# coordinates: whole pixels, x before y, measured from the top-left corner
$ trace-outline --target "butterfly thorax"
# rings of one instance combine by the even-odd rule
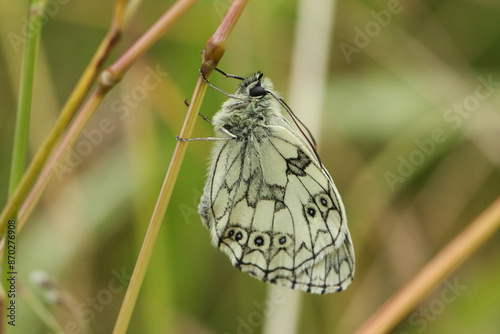
[[[237,140],[245,140],[250,136],[258,138],[262,135],[266,135],[266,129],[268,125],[273,124],[278,117],[280,117],[279,111],[279,105],[274,105],[274,101],[268,100],[270,101],[253,101],[248,105],[243,108],[230,106],[225,106],[214,116],[215,130],[222,136],[228,136],[219,130],[223,127],[237,137]]]
[[[238,140],[246,140],[250,137],[257,139],[262,136],[267,136],[269,135],[267,126],[275,124],[282,116],[280,111],[281,107],[274,97],[267,95],[252,96],[251,89],[257,87],[266,90],[272,90],[273,86],[270,80],[266,78],[261,78],[261,74],[257,73],[243,81],[236,93],[235,96],[239,98],[230,98],[223,104],[220,110],[213,118],[216,132],[224,138],[228,135],[220,130],[223,128],[236,136]]]

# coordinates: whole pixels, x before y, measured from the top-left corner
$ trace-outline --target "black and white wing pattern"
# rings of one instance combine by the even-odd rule
[[[339,194],[330,176],[301,138],[284,124],[263,126],[263,136],[218,142],[214,148],[212,165],[199,208],[200,217],[211,233],[213,244],[227,254],[234,266],[263,281],[316,294],[337,292],[346,289],[354,277],[354,252],[348,228],[344,207]]]

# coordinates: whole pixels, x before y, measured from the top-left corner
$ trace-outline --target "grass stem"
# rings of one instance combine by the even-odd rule
[[[498,198],[467,227],[427,264],[413,279],[397,292],[383,305],[379,309],[355,334],[365,334],[388,333],[392,329],[419,303],[447,276],[462,263],[481,245],[500,228],[500,198]]]
[[[168,169],[154,210],[129,285],[112,334],[122,334],[126,333],[152,254],[157,237],[183,160],[187,149],[187,142],[178,141],[176,146]],[[211,72],[223,55],[225,50],[226,40],[235,24],[242,12],[248,0],[236,0],[233,3],[226,16],[216,32],[207,42],[202,58],[202,70],[207,79]],[[192,133],[198,113],[206,91],[207,85],[200,74],[194,90],[185,120],[180,134],[180,138],[189,138]]]

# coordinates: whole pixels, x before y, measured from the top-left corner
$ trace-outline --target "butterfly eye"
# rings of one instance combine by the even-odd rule
[[[249,95],[252,97],[261,97],[267,94],[267,92],[261,85],[260,81],[258,81],[254,86],[249,89]]]

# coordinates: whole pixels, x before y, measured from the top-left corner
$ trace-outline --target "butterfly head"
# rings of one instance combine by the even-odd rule
[[[242,81],[236,94],[238,96],[242,97],[249,102],[256,99],[262,99],[268,96],[269,92],[270,94],[274,88],[272,82],[267,78],[263,78],[263,73],[259,71],[259,72],[251,75]]]

